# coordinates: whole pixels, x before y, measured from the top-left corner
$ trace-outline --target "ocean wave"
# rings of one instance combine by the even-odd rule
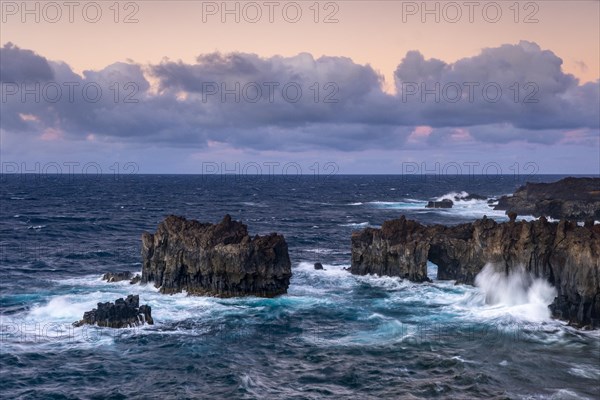
[[[370,206],[375,208],[386,209],[423,209],[427,205],[427,201],[409,200],[403,201],[373,201],[366,203]]]
[[[352,223],[340,224],[339,226],[345,227],[358,228],[364,228],[369,226],[369,222],[367,220],[366,222],[356,223]]]

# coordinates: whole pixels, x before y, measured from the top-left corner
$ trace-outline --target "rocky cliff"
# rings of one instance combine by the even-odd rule
[[[589,219],[600,220],[600,178],[577,178],[569,177],[553,183],[528,183],[520,188],[511,196],[504,196],[500,198],[495,208],[497,210],[504,210],[522,215],[547,216],[556,219],[568,219],[582,221]]]
[[[499,223],[485,218],[471,223],[448,227],[440,225],[427,226],[402,218],[385,222],[381,229],[368,228],[352,235],[352,259],[351,272],[355,274],[373,274],[397,276],[419,282],[428,280],[426,264],[428,260],[438,265],[438,279],[455,280],[459,283],[473,284],[475,277],[487,263],[492,263],[496,269],[508,273],[522,266],[534,276],[544,278],[557,289],[558,295],[550,307],[554,316],[569,321],[575,325],[600,327],[600,225],[580,227],[571,222],[549,223],[544,217],[532,222],[514,221]]]
[[[265,297],[271,297],[286,293],[291,275],[291,267],[287,244],[283,236],[275,233],[264,236],[249,236],[246,225],[233,220],[227,214],[219,224],[204,223],[175,216],[169,216],[159,224],[155,234],[146,233],[142,234],[142,283],[152,282],[163,293],[176,293],[185,290],[188,294],[209,295],[224,297],[251,295]]]

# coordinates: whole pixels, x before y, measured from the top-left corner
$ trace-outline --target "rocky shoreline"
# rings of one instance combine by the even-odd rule
[[[476,221],[453,226],[435,225],[428,226],[402,217],[384,222],[380,229],[368,228],[353,233],[351,239],[351,273],[357,275],[375,274],[385,276],[395,276],[415,282],[428,282],[427,262],[438,265],[438,279],[473,285],[478,274],[488,265],[504,275],[524,269],[531,277],[544,279],[556,289],[557,295],[549,307],[553,316],[578,327],[600,328],[600,225],[594,225],[594,219],[600,219],[599,178],[567,178],[558,182],[547,184],[528,184],[518,189],[513,196],[500,198],[497,208],[508,210],[509,222],[499,223],[485,217]],[[249,296],[270,297],[286,294],[292,273],[287,244],[283,236],[275,233],[263,236],[250,236],[245,225],[226,216],[218,224],[204,223],[171,215],[159,224],[155,233],[142,233],[142,275],[135,275],[130,272],[108,272],[101,278],[109,282],[128,281],[132,284],[153,284],[163,295],[184,292],[193,295],[205,295],[221,297]],[[149,306],[139,306],[139,297],[131,295],[114,303],[99,303],[97,309],[87,312],[77,326],[96,323],[100,326],[123,327],[141,322],[152,323]],[[429,201],[429,208],[451,208],[453,201],[449,200]],[[542,216],[536,221],[517,221],[517,211]],[[544,216],[585,218],[584,226],[566,218],[552,223]],[[479,200],[487,198],[477,195],[455,196],[455,200]],[[313,269],[323,270],[323,264],[316,262]]]
[[[522,267],[533,276],[545,279],[556,288],[558,295],[550,306],[553,316],[579,327],[600,327],[600,225],[579,226],[575,223],[563,220],[558,223],[550,223],[543,217],[535,221],[515,221],[516,215],[512,214],[511,222],[499,223],[485,217],[472,223],[450,226],[436,225],[428,226],[407,219],[403,216],[397,220],[386,221],[380,229],[367,228],[352,235],[352,252],[351,273],[360,275],[371,274],[397,276],[417,282],[427,281],[427,260],[438,265],[438,279],[454,280],[458,283],[473,284],[476,276],[487,263],[492,264],[497,270],[507,274]]]
[[[495,210],[503,210],[521,215],[532,215],[536,217],[545,216],[557,219],[566,219],[579,221],[590,220],[600,220],[600,178],[578,178],[570,177],[551,183],[528,183],[516,190],[512,196],[503,196],[498,201]]]

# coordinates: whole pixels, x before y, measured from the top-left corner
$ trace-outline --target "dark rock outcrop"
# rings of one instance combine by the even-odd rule
[[[102,280],[106,280],[108,282],[118,282],[126,280],[130,280],[130,284],[136,284],[141,281],[141,277],[139,274],[133,275],[133,273],[126,271],[122,272],[108,272],[103,275]]]
[[[322,263],[318,262],[316,263],[314,263],[314,269],[317,270],[322,270],[324,269]]]
[[[103,303],[98,303],[97,308],[84,313],[83,319],[72,324],[77,327],[87,324],[100,326],[102,327],[121,328],[132,327],[145,324],[154,324],[151,314],[151,307],[146,305],[139,306],[139,295],[128,295],[126,299],[119,298],[113,303],[109,302]]]
[[[427,205],[426,204],[426,208],[452,208],[453,204],[454,204],[452,200],[446,199],[444,199],[440,201],[429,201]]]
[[[104,280],[108,282],[119,282],[125,280],[130,280],[133,278],[133,274],[131,272],[125,271],[123,272],[108,272],[103,275],[102,280]]]
[[[162,293],[177,293],[185,290],[188,294],[207,295],[226,297],[252,295],[263,297],[271,297],[286,293],[291,275],[291,263],[289,257],[287,244],[283,236],[275,233],[264,236],[249,236],[246,225],[232,220],[228,214],[219,224],[202,223],[171,215],[159,224],[155,234],[146,233],[142,234],[142,261],[143,265],[141,283],[153,282],[155,287],[159,287]]]
[[[373,274],[398,276],[417,282],[427,281],[427,260],[438,265],[438,279],[455,280],[459,283],[473,284],[476,276],[488,262],[493,264],[497,270],[507,273],[522,267],[536,277],[544,278],[556,288],[558,295],[550,308],[555,317],[569,321],[575,325],[600,327],[600,226],[581,227],[571,222],[549,223],[544,217],[536,221],[498,223],[486,218],[470,223],[449,227],[441,225],[427,226],[402,218],[385,222],[381,229],[367,228],[352,235],[352,256],[351,273],[356,274]]]
[[[499,199],[495,209],[515,212],[521,215],[532,215],[538,217],[543,215],[558,219],[566,219],[582,221],[589,219],[600,220],[600,178],[574,178],[570,177],[551,183],[528,183],[516,190],[512,196],[504,196]]]
[[[427,262],[428,248],[423,245],[429,238],[427,228],[416,221],[407,220],[403,215],[400,219],[385,221],[380,229],[374,228],[369,228],[352,233],[352,246],[351,273],[359,275],[374,274],[392,276],[399,276],[417,282],[427,281]]]

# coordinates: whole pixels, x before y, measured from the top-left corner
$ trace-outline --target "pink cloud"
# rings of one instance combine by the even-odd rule
[[[41,136],[40,135],[41,140],[46,141],[56,141],[62,139],[63,135],[63,132],[58,129],[52,128],[46,128],[43,132]]]
[[[463,128],[455,128],[457,129],[453,129],[451,135],[450,135],[453,140],[458,141],[462,141],[471,140],[472,138],[468,130]]]
[[[418,143],[429,137],[429,135],[433,132],[433,128],[429,126],[418,126],[412,131],[407,140],[410,143]]]

